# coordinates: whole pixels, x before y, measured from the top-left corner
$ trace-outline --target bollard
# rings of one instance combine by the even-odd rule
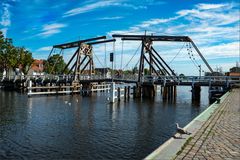
[[[217,104],[220,104],[221,100],[220,98],[217,98],[216,101]]]

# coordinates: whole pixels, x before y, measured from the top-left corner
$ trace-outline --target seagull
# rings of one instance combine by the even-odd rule
[[[71,103],[68,103],[69,106],[71,106]]]
[[[179,128],[179,124],[177,122],[176,125],[177,133],[179,133],[182,138],[182,134],[185,134],[190,135],[191,133],[187,131],[180,127]]]

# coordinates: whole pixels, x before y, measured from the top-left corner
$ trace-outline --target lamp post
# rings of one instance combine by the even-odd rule
[[[112,62],[112,72],[111,73],[112,81],[110,89],[110,102],[113,103],[115,102],[115,85],[113,81],[113,62],[114,60],[113,55],[114,57],[113,53],[114,52],[110,53],[110,62]]]
[[[110,54],[110,62],[112,62],[112,73],[111,71],[112,83],[113,81],[113,65],[114,57],[114,53],[112,51]]]

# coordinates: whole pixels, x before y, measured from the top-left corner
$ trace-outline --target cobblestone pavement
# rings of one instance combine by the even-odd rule
[[[229,95],[221,104],[217,110],[213,114],[210,118],[193,137],[185,146],[181,153],[176,157],[176,160],[188,160],[192,159],[199,160],[240,160],[240,89],[234,89]]]

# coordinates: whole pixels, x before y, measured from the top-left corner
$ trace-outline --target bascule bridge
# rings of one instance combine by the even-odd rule
[[[160,55],[154,47],[154,42],[158,41],[175,42],[188,42],[190,46],[191,45],[192,45],[211,73],[213,70],[210,66],[207,61],[197,47],[190,37],[186,36],[167,36],[145,35],[127,35],[113,34],[115,35],[111,35],[115,38],[121,38],[122,41],[140,41],[141,43],[141,47],[140,60],[138,76],[137,85],[137,93],[139,97],[142,93],[144,96],[148,96],[153,97],[155,94],[155,87],[154,83],[144,82],[143,77],[144,79],[144,63],[147,63],[149,66],[150,76],[160,77],[157,79],[163,82],[165,80],[160,78],[166,76],[170,77],[170,80],[174,81],[176,75],[174,71],[166,62]],[[176,84],[171,84],[171,86],[169,82],[169,86],[164,86],[164,90],[163,92],[165,96],[164,97],[170,96],[176,94]],[[200,85],[194,85],[192,90],[193,94],[197,95],[193,97],[199,97],[200,91]]]
[[[70,58],[65,67],[59,75],[50,74],[39,77],[34,76],[18,77],[11,79],[3,78],[0,83],[5,86],[10,85],[14,86],[18,86],[18,85],[27,87],[29,96],[33,95],[48,94],[68,94],[77,93],[85,91],[90,92],[98,90],[105,90],[109,89],[110,83],[128,84],[129,83],[134,84],[131,92],[128,85],[128,91],[124,90],[125,95],[133,94],[133,97],[154,97],[157,87],[161,86],[161,91],[163,99],[170,99],[176,97],[176,86],[192,86],[192,98],[200,97],[201,86],[212,86],[229,88],[230,85],[235,83],[235,79],[239,80],[239,77],[234,77],[234,80],[230,79],[233,77],[213,77],[190,76],[185,79],[181,79],[164,59],[163,55],[158,52],[155,42],[163,42],[163,41],[176,43],[183,42],[187,44],[188,55],[191,57],[192,53],[191,54],[193,48],[211,73],[213,70],[208,63],[191,38],[187,36],[169,36],[147,35],[128,35],[114,34],[111,39],[107,39],[107,37],[103,36],[80,40],[56,45],[53,46],[48,58],[57,53],[56,50],[59,51],[59,58],[54,65],[51,66],[53,71],[60,58],[64,54],[64,50],[68,50],[68,56],[71,51]],[[113,49],[112,53],[116,56],[115,49],[115,42],[117,38],[121,38],[122,41],[127,41],[140,42],[140,52],[138,59],[138,74],[131,76],[133,77],[115,76],[113,70],[118,70],[116,67],[112,69],[112,74],[111,78],[109,77],[95,75],[95,60],[99,60],[93,51],[95,45],[108,43],[112,44]],[[149,67],[149,78],[147,81],[144,73],[145,66]],[[93,87],[102,85],[101,82],[105,84],[101,89]],[[114,59],[114,63],[121,60],[115,57]],[[105,62],[107,62],[106,57],[106,49],[105,52]],[[114,93],[111,95],[114,95],[116,90],[112,89]],[[120,88],[118,94],[123,91]],[[104,63],[105,67],[107,67],[107,63]],[[192,62],[196,61],[193,57]],[[131,58],[127,64],[133,59]],[[123,70],[121,67],[119,70]],[[136,55],[137,51],[133,56]]]

